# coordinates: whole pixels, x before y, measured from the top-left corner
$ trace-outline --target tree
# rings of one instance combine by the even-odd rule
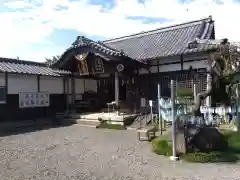
[[[60,59],[60,56],[58,55],[54,56],[50,57],[52,58],[45,58],[45,63],[49,66],[50,66],[56,62]]]
[[[231,43],[226,39],[224,39],[220,41],[214,40],[207,40],[201,41],[203,40],[197,40],[190,45],[195,48],[203,48],[208,49],[208,63],[207,74],[209,74],[212,80],[209,82],[207,90],[204,92],[198,93],[196,99],[195,106],[193,110],[193,114],[196,118],[196,116],[201,116],[200,110],[201,102],[209,96],[213,95],[217,88],[215,88],[219,85],[220,81],[228,79],[234,73],[239,71],[240,69],[239,56],[240,58],[240,44],[238,43]]]

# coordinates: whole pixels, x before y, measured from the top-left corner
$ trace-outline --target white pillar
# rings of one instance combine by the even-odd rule
[[[115,72],[115,100],[117,108],[117,112],[119,109],[118,110],[119,107],[119,73],[117,72]]]
[[[207,91],[209,89],[211,85],[212,79],[210,74],[207,74]],[[211,106],[211,96],[208,96],[206,99],[206,106]]]

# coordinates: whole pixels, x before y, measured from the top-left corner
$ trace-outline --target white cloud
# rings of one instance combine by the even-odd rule
[[[5,25],[1,27],[0,37],[1,41],[0,50],[0,56],[14,57],[19,56],[20,58],[38,61],[43,61],[44,57],[62,53],[67,48],[68,44],[64,47],[60,47],[53,42],[49,42],[48,37],[53,33],[55,28],[62,29],[74,29],[89,36],[103,36],[107,38],[120,36],[160,27],[172,24],[198,19],[212,15],[216,25],[216,34],[217,38],[227,38],[240,41],[240,25],[237,14],[240,9],[240,5],[230,0],[225,0],[221,3],[217,4],[215,0],[194,0],[193,2],[181,4],[176,0],[146,0],[146,4],[142,4],[135,0],[115,0],[115,7],[109,11],[105,10],[102,5],[91,5],[88,0],[82,0],[69,2],[68,0],[45,0],[21,1],[9,0],[4,4],[9,8],[17,10],[14,12],[8,12],[0,13],[0,21]],[[126,18],[129,16],[140,16],[171,19],[169,22],[145,24],[139,20],[133,20]],[[65,8],[59,10],[60,6]],[[42,45],[34,46],[37,43]]]

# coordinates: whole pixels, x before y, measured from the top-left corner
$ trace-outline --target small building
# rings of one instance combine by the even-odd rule
[[[0,61],[0,67],[1,77],[0,82],[1,102],[0,119],[26,119],[30,117],[45,116],[69,109],[79,111],[91,111],[98,110],[106,106],[108,102],[115,101],[120,108],[135,109],[140,109],[140,98],[156,100],[157,96],[157,83],[160,83],[162,96],[170,96],[170,79],[178,80],[178,83],[186,87],[192,88],[193,84],[197,84],[198,91],[205,91],[207,83],[206,69],[207,65],[206,61],[208,57],[208,48],[203,48],[195,47],[193,42],[197,40],[208,40],[215,39],[215,31],[214,22],[210,16],[209,18],[194,21],[163,28],[108,40],[104,41],[94,41],[80,35],[67,50],[61,55],[60,59],[49,67],[42,63],[38,63],[18,60],[6,59],[2,58]],[[48,93],[49,97],[49,104],[43,107],[20,107],[20,93]]]

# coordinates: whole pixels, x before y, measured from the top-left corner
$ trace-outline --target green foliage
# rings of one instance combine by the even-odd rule
[[[181,156],[182,159],[186,161],[200,163],[206,163],[223,162],[235,162],[239,159],[238,158],[235,154],[226,152],[211,152],[207,153],[199,152],[195,152],[193,153],[189,153]]]
[[[240,133],[238,132],[233,132],[231,133],[230,133],[226,136],[228,136],[227,138],[229,147],[233,150],[237,152],[240,152]]]
[[[193,92],[192,88],[178,87],[177,90],[177,96],[180,97],[193,97]]]
[[[172,149],[171,147],[166,140],[163,140],[159,138],[157,138],[153,140],[152,143],[152,148],[153,152],[154,152],[159,155],[169,156],[172,155]]]
[[[110,124],[105,121],[101,121],[103,122],[96,128],[102,128],[111,129],[122,130],[126,130],[126,129],[123,125],[117,124]]]

